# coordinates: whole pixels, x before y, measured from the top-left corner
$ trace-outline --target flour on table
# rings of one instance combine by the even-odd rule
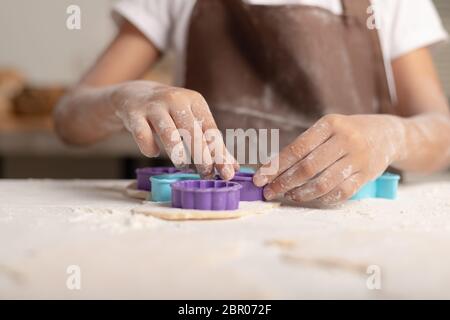
[[[347,260],[341,258],[329,257],[307,257],[299,255],[283,254],[281,258],[283,262],[294,265],[307,265],[314,266],[326,269],[337,269],[364,275],[366,273],[367,267],[371,264],[367,263],[355,262]]]
[[[133,230],[152,229],[157,228],[162,223],[156,219],[154,219],[140,215],[131,214],[131,208],[127,209],[123,208],[106,208],[84,207],[80,207],[78,208],[72,208],[73,212],[72,217],[67,220],[71,223],[78,223],[86,225],[90,229],[95,231],[100,230],[106,230],[116,234],[122,234]]]
[[[172,208],[170,203],[165,203],[145,202],[143,205],[133,209],[133,213],[137,213],[151,216],[165,220],[213,220],[234,219],[246,216],[265,213],[281,205],[277,203],[257,201],[253,202],[247,202],[241,201],[239,205],[239,209],[231,211],[214,211]]]

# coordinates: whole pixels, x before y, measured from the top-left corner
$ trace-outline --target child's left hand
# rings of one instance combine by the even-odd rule
[[[356,115],[352,116],[336,115],[327,115],[322,118],[313,126],[302,134],[292,143],[283,149],[278,156],[259,169],[254,178],[255,185],[262,187],[266,185],[264,192],[265,197],[270,200],[282,195],[296,202],[301,203],[317,202],[323,205],[337,204],[350,198],[366,183],[376,178],[384,172],[389,165],[405,156],[405,127],[401,119],[394,116],[384,115]]]

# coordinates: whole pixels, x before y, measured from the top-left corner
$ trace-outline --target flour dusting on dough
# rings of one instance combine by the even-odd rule
[[[152,216],[164,220],[220,220],[241,218],[245,216],[260,214],[271,210],[280,206],[280,204],[276,203],[259,201],[249,202],[241,201],[237,210],[223,211],[216,211],[200,210],[186,209],[172,208],[170,203],[165,203],[145,202],[143,205],[133,209],[134,213]]]

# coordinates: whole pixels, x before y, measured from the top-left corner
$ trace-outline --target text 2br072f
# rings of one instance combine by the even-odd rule
[[[243,305],[239,304],[237,305],[222,305],[222,314],[225,315],[267,315],[270,313],[271,309],[271,305]]]

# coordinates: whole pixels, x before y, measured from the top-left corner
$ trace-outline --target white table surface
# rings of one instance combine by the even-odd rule
[[[447,175],[428,182],[406,184],[401,187],[398,201],[368,200],[350,203],[336,209],[326,210],[295,208],[280,208],[268,213],[236,220],[216,221],[167,222],[155,218],[131,214],[131,209],[140,204],[137,200],[128,199],[120,192],[128,181],[102,181],[0,180],[0,298],[157,298],[164,299],[231,298],[235,299],[356,298],[382,299],[401,298],[450,298],[450,180]],[[381,290],[368,290],[366,268],[374,265],[381,271]],[[68,277],[67,268],[73,265],[79,266],[81,290],[69,290],[66,284]]]

